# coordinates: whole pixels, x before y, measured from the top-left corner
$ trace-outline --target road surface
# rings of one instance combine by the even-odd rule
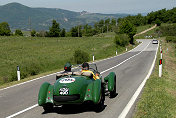
[[[114,57],[96,62],[97,66],[103,77],[103,78],[109,74],[109,72],[115,72],[117,76],[117,92],[118,94],[115,98],[111,99],[107,96],[105,100],[105,108],[102,112],[98,113],[84,108],[78,108],[80,107],[64,109],[60,107],[56,107],[52,113],[44,113],[43,108],[37,105],[37,100],[39,89],[42,83],[46,81],[52,84],[55,82],[55,74],[20,85],[13,87],[5,89],[0,89],[0,117],[4,118],[5,117],[11,117],[15,116],[17,118],[56,118],[54,117],[61,118],[113,118],[118,117],[122,112],[136,91],[140,85],[147,76],[155,57],[158,45],[150,43],[153,40],[139,40],[142,42],[139,46],[132,50],[124,54]],[[126,117],[131,117],[135,103],[128,113]],[[22,110],[28,110],[25,112]]]

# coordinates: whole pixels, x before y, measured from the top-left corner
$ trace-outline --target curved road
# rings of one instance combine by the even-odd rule
[[[13,115],[18,118],[55,118],[55,117],[60,118],[98,118],[112,118],[119,117],[123,110],[130,100],[140,85],[147,76],[155,57],[156,51],[159,45],[152,44],[151,40],[139,40],[142,42],[139,46],[132,50],[124,54],[107,59],[96,62],[97,66],[103,77],[107,76],[111,71],[115,72],[117,76],[117,91],[118,95],[115,98],[111,99],[107,96],[105,102],[105,109],[99,113],[83,108],[75,107],[77,108],[70,108],[64,109],[59,107],[55,108],[52,113],[44,113],[42,107],[37,106],[37,98],[39,89],[42,83],[46,81],[50,82],[52,85],[55,81],[55,74],[50,75],[42,78],[16,86],[9,88],[0,90],[0,117],[4,118],[5,117],[13,117]],[[135,103],[128,113],[126,117],[131,117],[134,109]],[[27,111],[23,113],[23,110],[27,110]],[[31,105],[33,107],[30,109]]]

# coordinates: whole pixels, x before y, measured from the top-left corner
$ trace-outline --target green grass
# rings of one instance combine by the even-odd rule
[[[136,111],[133,117],[136,118],[175,118],[176,116],[176,70],[176,48],[174,43],[166,43],[164,40],[164,38],[162,38],[163,54],[163,74],[161,78],[158,77],[158,64],[160,56],[160,53],[158,53],[157,60],[156,59],[155,69],[150,78],[148,79],[144,88],[141,96],[138,103],[137,104]],[[167,50],[168,47],[168,52]]]
[[[152,38],[155,38],[159,36],[154,32],[158,29],[158,28],[159,27],[155,28],[143,34],[139,35],[133,38],[138,39],[146,39],[145,35],[146,36],[152,36]],[[150,37],[150,39],[151,39],[151,38]]]
[[[66,62],[71,61],[73,65],[73,54],[75,50],[79,48],[80,49],[85,51],[89,53],[90,57],[90,62],[92,59],[92,55],[94,51],[95,59],[97,60],[113,56],[115,56],[116,47],[113,41],[115,39],[114,38],[108,35],[107,37],[90,37],[74,38],[70,37],[60,38],[48,38],[34,37],[33,36],[32,41],[30,37],[17,37],[13,36],[9,37],[0,37],[0,71],[0,85],[1,85],[10,81],[16,79],[16,69],[17,65],[19,65],[21,70],[21,77],[24,78],[29,77],[32,75],[38,75],[44,73],[50,72],[54,72],[58,71],[63,68],[63,66]],[[125,51],[125,47],[120,47],[118,50],[118,54],[119,54]],[[130,44],[127,48],[132,49],[133,48]],[[112,35],[111,32],[110,35]]]
[[[152,27],[154,25],[152,24],[148,25],[146,25],[137,27],[137,34],[143,31]]]

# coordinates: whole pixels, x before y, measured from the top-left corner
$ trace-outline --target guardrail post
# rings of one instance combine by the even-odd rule
[[[19,82],[20,80],[20,69],[18,65],[17,67],[17,76]]]
[[[94,59],[94,53],[93,56],[93,63],[94,61],[95,57]]]
[[[116,57],[117,55],[117,49],[116,51]]]
[[[162,75],[162,59],[160,59],[159,62],[159,77],[163,76]]]

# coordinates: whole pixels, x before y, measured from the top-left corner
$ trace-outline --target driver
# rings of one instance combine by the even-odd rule
[[[82,72],[88,72],[92,73],[93,77],[95,80],[100,78],[98,76],[96,73],[96,75],[91,71],[89,69],[89,64],[86,62],[85,61],[82,65]]]

